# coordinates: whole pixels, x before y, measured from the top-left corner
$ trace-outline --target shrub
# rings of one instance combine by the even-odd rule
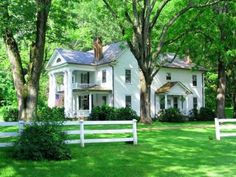
[[[159,120],[162,122],[184,122],[184,120],[185,120],[183,115],[180,113],[179,109],[171,108],[167,109],[166,109],[160,112]]]
[[[101,106],[98,106],[93,108],[89,118],[91,120],[127,120],[138,119],[138,117],[135,111],[130,108],[115,108],[105,105]]]
[[[210,109],[206,107],[201,107],[199,111],[199,113],[197,119],[197,120],[202,121],[213,121],[215,117],[215,113]]]
[[[64,108],[59,108],[55,107],[51,108],[46,106],[42,107],[38,110],[38,120],[43,121],[53,121],[51,120],[57,121],[61,121],[65,120]]]
[[[32,124],[34,125],[26,126],[21,135],[15,144],[14,151],[14,157],[18,159],[33,160],[62,160],[71,159],[71,154],[69,149],[67,146],[64,142],[66,138],[65,134],[61,131],[61,124],[58,123],[46,122],[44,124],[40,124],[40,125],[36,123]]]
[[[117,120],[129,120],[136,119],[138,120],[139,118],[134,110],[128,107],[124,108],[121,108],[117,109],[116,121]]]
[[[103,106],[98,106],[93,108],[89,117],[90,120],[115,120],[116,118],[116,109],[107,105],[101,105]]]
[[[194,108],[191,110],[190,109],[189,115],[189,119],[190,121],[194,121],[198,119],[199,113],[198,109]]]
[[[4,121],[9,122],[18,121],[18,109],[13,107],[5,107],[3,110],[3,117]]]

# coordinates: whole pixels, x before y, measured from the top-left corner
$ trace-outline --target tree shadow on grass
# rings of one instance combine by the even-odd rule
[[[146,131],[138,133],[139,143],[137,146],[121,143],[88,144],[85,148],[80,148],[79,145],[71,145],[73,159],[68,161],[45,161],[41,162],[23,161],[17,161],[7,156],[7,152],[0,150],[0,176],[20,176],[35,177],[40,176],[49,177],[53,176],[62,177],[90,177],[139,177],[162,176],[234,176],[236,172],[235,162],[236,164],[236,155],[234,152],[236,145],[236,141],[225,140],[219,142],[208,138],[215,135],[213,129],[181,129],[179,130]]]

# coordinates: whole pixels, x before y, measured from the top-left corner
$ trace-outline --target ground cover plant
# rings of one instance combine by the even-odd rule
[[[139,125],[138,136],[139,140],[136,146],[130,144],[120,143],[87,144],[85,148],[80,148],[79,145],[69,145],[72,152],[72,160],[62,161],[45,161],[41,162],[23,161],[19,161],[15,160],[9,156],[8,149],[0,149],[0,177],[13,176],[30,176],[34,177],[41,176],[52,176],[87,177],[85,176],[102,177],[125,176],[132,177],[181,176],[234,176],[236,173],[236,156],[235,152],[236,144],[235,138],[226,138],[221,141],[214,140],[214,128],[204,128],[207,127],[211,127],[215,124],[212,122],[179,123],[163,123],[155,122],[151,127],[144,125]],[[202,127],[202,128],[188,128],[189,126]],[[169,128],[169,129],[162,130],[157,128]],[[179,127],[176,129],[170,129],[170,127]],[[179,128],[180,124],[182,128]]]

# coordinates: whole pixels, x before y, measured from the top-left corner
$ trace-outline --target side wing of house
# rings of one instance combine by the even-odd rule
[[[140,115],[140,71],[136,60],[132,54],[129,49],[127,49],[121,54],[117,60],[117,62],[113,67],[114,74],[113,77],[114,81],[113,85],[114,89],[113,91],[114,97],[114,107],[118,107],[117,108],[130,106],[133,110],[135,110],[138,115]]]
[[[205,106],[204,82],[203,71],[194,71],[186,69],[162,68],[157,74],[154,79],[152,84],[151,91],[151,112],[152,116],[157,115],[160,110],[172,107],[179,108],[182,113],[187,114],[194,108],[198,109]],[[170,86],[168,87],[164,84],[169,83]]]

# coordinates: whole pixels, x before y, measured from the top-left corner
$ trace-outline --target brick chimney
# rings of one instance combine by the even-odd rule
[[[189,55],[188,54],[185,58],[185,63],[187,64],[191,64],[192,62],[192,61]]]
[[[96,37],[95,39],[94,37],[93,43],[94,51],[94,55],[95,61],[98,61],[102,59],[103,57],[103,50],[102,41],[100,37]]]

